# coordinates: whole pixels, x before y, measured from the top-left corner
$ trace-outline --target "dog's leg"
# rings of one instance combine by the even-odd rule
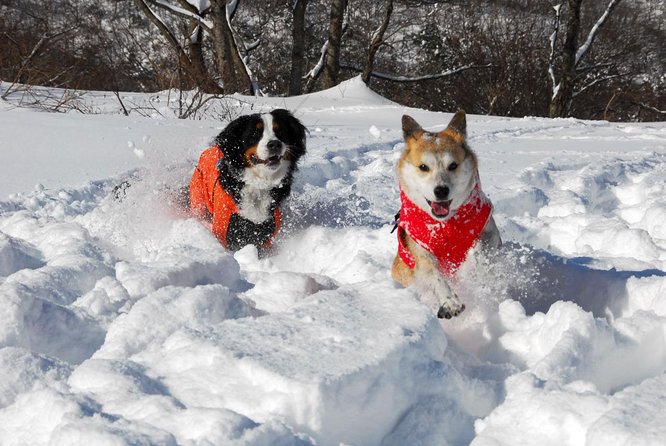
[[[464,311],[465,306],[459,299],[444,276],[440,272],[434,259],[428,259],[420,258],[416,261],[421,263],[415,270],[414,283],[420,294],[427,294],[434,295],[437,299],[438,304],[437,317],[448,319],[457,316]]]
[[[393,279],[405,286],[414,286],[418,294],[427,301],[434,301],[437,306],[437,317],[449,319],[457,316],[465,309],[465,305],[461,302],[446,279],[439,270],[437,261],[431,254],[407,237],[405,241],[409,250],[417,261],[414,269],[409,268],[397,255],[393,265]]]
[[[402,260],[399,255],[396,255],[393,263],[392,272],[392,276],[395,281],[406,287],[410,286],[413,282],[414,278],[414,270],[408,267]]]
[[[481,246],[483,250],[496,249],[500,247],[502,243],[500,233],[494,220],[492,216],[491,216],[483,232],[480,237]]]

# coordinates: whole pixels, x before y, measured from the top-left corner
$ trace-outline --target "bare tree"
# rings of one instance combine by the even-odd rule
[[[326,52],[321,79],[321,85],[323,89],[329,88],[338,84],[338,75],[340,68],[340,59],[341,45],[343,30],[343,25],[347,4],[347,0],[332,0],[331,5],[331,9]]]
[[[240,48],[246,49],[234,31],[231,21],[238,7],[239,0],[213,0],[203,9],[199,10],[186,0],[133,0],[159,30],[162,35],[177,53],[180,67],[188,73],[199,87],[218,93],[222,90],[215,82],[204,62],[203,43],[204,32],[210,35],[214,52],[215,66],[222,80],[222,86],[225,92],[255,93],[258,89],[251,72],[240,52]],[[163,19],[151,7],[163,10],[172,15],[188,22],[186,35],[187,47],[182,46],[178,38]]]
[[[578,70],[583,59],[592,46],[598,33],[605,23],[613,10],[622,0],[610,0],[604,12],[599,18],[589,32],[583,45],[578,48],[578,40],[580,35],[581,21],[581,7],[584,0],[567,0],[567,14],[566,33],[558,64],[555,55],[555,47],[557,43],[561,16],[561,4],[554,7],[556,16],[554,30],[551,40],[551,52],[549,72],[553,86],[552,96],[550,101],[549,112],[549,117],[565,117],[569,115],[575,93],[574,88],[579,75]],[[556,80],[556,71],[559,71],[559,80]]]
[[[368,85],[370,84],[371,76],[373,70],[375,57],[377,52],[381,46],[385,43],[384,38],[385,33],[389,25],[393,9],[393,0],[386,0],[386,9],[382,23],[373,34],[367,51],[365,64],[363,69],[362,78],[363,82]]]

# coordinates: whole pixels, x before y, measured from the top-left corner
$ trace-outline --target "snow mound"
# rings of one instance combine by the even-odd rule
[[[301,98],[307,99],[308,96],[312,96],[316,101],[326,100],[330,107],[357,107],[362,106],[367,107],[370,105],[392,105],[397,106],[399,105],[376,93],[372,90],[364,83],[360,75],[342,82],[335,86],[325,90],[319,91],[310,95],[306,95],[299,97],[291,98],[292,101]]]

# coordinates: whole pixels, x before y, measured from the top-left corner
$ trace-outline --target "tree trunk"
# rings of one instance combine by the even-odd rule
[[[290,96],[300,95],[302,92],[302,80],[304,72],[305,62],[305,16],[308,0],[296,0],[293,9],[292,43],[290,79],[288,94]]]
[[[206,67],[202,44],[203,40],[203,28],[193,21],[189,41],[189,50],[191,65],[191,76],[199,88],[206,93],[217,94],[222,94],[222,89],[211,76]]]
[[[228,21],[226,8],[227,0],[211,0],[211,13],[213,24],[212,34],[216,65],[218,71],[222,77],[224,91],[228,94],[237,92],[242,93],[251,93],[251,82],[243,64]]]
[[[378,50],[384,42],[383,38],[386,30],[389,24],[393,9],[393,0],[387,0],[387,7],[382,24],[373,34],[366,57],[366,62],[363,69],[362,78],[363,81],[366,85],[370,85],[371,76],[374,66],[375,56]]]
[[[551,100],[549,108],[549,115],[551,118],[568,117],[573,97],[576,65],[576,57],[578,37],[580,32],[580,15],[582,0],[567,0],[568,7],[567,14],[566,35],[563,48],[560,81],[556,91]]]
[[[323,89],[330,88],[338,84],[338,79],[341,44],[343,27],[344,16],[347,5],[347,0],[332,0],[331,10],[328,34],[328,45],[323,72],[321,78],[321,85]]]

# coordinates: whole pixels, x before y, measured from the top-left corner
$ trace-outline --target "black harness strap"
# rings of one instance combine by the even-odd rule
[[[391,231],[391,235],[398,227],[400,214],[399,210],[398,213],[395,214],[394,221],[394,225]]]

